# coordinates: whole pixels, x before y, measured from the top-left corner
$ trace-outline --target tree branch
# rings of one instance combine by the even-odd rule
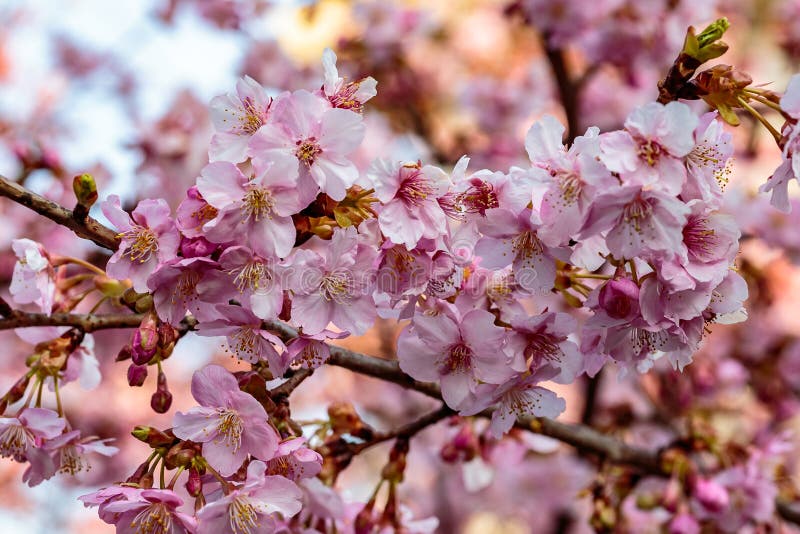
[[[577,135],[580,127],[579,120],[578,97],[579,84],[572,80],[567,68],[567,63],[564,51],[560,49],[553,48],[549,45],[547,36],[543,36],[543,43],[545,54],[549,63],[555,79],[560,98],[567,120],[566,144],[570,145]]]
[[[120,328],[135,328],[139,326],[142,320],[143,316],[139,314],[113,314],[103,315],[60,313],[51,314],[23,312],[13,309],[10,315],[2,313],[6,318],[0,320],[0,330],[29,327],[54,326],[68,326],[77,328],[87,333],[98,330]]]
[[[119,241],[114,231],[89,216],[82,220],[75,217],[72,211],[29,190],[1,175],[0,176],[0,196],[6,197],[73,231],[79,237],[90,240],[102,247],[114,251],[119,247]]]

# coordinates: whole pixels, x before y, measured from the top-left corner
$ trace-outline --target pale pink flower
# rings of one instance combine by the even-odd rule
[[[296,482],[304,478],[315,477],[322,470],[322,455],[307,447],[305,438],[298,437],[285,440],[280,443],[274,458],[267,461],[267,474],[272,475],[278,475]]]
[[[776,208],[786,213],[791,211],[788,194],[788,183],[793,179],[797,180],[800,175],[800,129],[797,122],[800,118],[800,75],[795,74],[791,79],[780,102],[782,110],[793,119],[787,122],[783,130],[782,147],[782,163],[768,180],[759,188],[759,192],[772,192],[770,203]]]
[[[283,267],[276,260],[262,257],[254,253],[251,249],[241,246],[234,246],[226,249],[220,256],[218,262],[221,270],[200,282],[199,289],[209,302],[227,302],[231,299],[235,299],[261,319],[275,319],[282,310],[284,290],[282,283]]]
[[[601,196],[595,200],[582,232],[583,236],[590,236],[608,230],[606,239],[610,252],[618,259],[629,259],[655,253],[685,255],[686,251],[681,230],[685,225],[690,211],[689,207],[672,196],[654,189],[644,189],[638,186],[628,186]]]
[[[368,77],[352,82],[346,82],[344,78],[340,77],[336,66],[337,56],[329,47],[323,51],[322,61],[324,73],[324,80],[323,91],[325,96],[334,108],[348,109],[357,112],[362,112],[364,103],[376,95],[377,82],[373,77]]]
[[[285,350],[284,344],[278,337],[262,328],[262,320],[247,309],[240,306],[222,304],[215,307],[219,318],[211,321],[199,323],[198,336],[225,336],[227,341],[227,349],[233,355],[244,361],[255,363],[261,361],[266,361],[274,375],[278,377],[283,375],[288,365],[276,349]]]
[[[376,159],[367,174],[375,190],[375,195],[381,202],[378,217],[378,222],[383,234],[395,244],[404,244],[408,250],[414,249],[421,238],[436,239],[447,232],[447,224],[446,215],[436,200],[446,192],[450,182],[446,175],[440,170],[431,166],[421,166],[416,163],[397,163],[384,159]]]
[[[194,517],[178,511],[179,507],[183,505],[183,500],[171,490],[165,489],[137,489],[136,493],[123,494],[123,498],[105,503],[101,519],[116,526],[118,534],[134,534],[145,533],[172,534],[195,533],[197,529],[197,522]]]
[[[198,534],[241,534],[246,532],[271,533],[276,532],[277,528],[276,520],[280,518],[287,519],[297,514],[302,508],[302,493],[295,483],[281,476],[270,476],[265,474],[266,468],[265,463],[255,460],[248,465],[246,481],[242,485],[216,500],[209,502],[198,511]]]
[[[521,315],[511,318],[510,322],[512,329],[509,334],[508,349],[522,355],[532,373],[548,366],[554,370],[553,376],[548,378],[560,383],[565,384],[572,383],[583,370],[583,359],[578,346],[567,337],[577,330],[577,321],[567,313],[546,312],[533,316]]]
[[[41,408],[25,408],[15,417],[0,417],[0,456],[12,458],[19,462],[26,462],[30,454],[44,453],[40,448],[45,440],[52,439],[61,434],[67,422],[53,410]]]
[[[186,315],[187,311],[192,313],[199,321],[207,321],[216,318],[219,314],[214,311],[213,301],[200,295],[198,287],[201,281],[212,271],[217,267],[217,263],[205,257],[196,257],[185,259],[177,259],[164,264],[148,278],[147,284],[153,294],[154,305],[160,319],[176,327]]]
[[[506,341],[505,329],[494,324],[494,317],[491,313],[481,310],[468,311],[462,318],[453,306],[451,315],[443,313],[436,315],[417,315],[410,326],[400,334],[397,352],[400,365],[404,372],[418,380],[441,382],[443,399],[452,409],[460,409],[476,390],[479,383],[501,384],[526,367],[520,354],[513,358],[503,351]]]
[[[625,121],[625,130],[602,134],[600,142],[601,148],[600,159],[611,171],[619,173],[624,185],[651,186],[671,195],[679,194],[686,179],[686,168],[682,159],[688,155],[694,146],[694,131],[698,124],[698,119],[687,105],[679,102],[671,102],[666,105],[653,102],[634,109]]]
[[[717,209],[721,206],[723,190],[728,181],[730,173],[730,159],[733,153],[732,135],[726,131],[722,122],[716,119],[718,113],[714,111],[702,115],[694,134],[695,138],[695,145],[686,157],[685,162],[687,169],[687,179],[680,194],[683,201],[687,202],[694,199],[700,200],[711,208]]]
[[[319,333],[331,323],[355,335],[361,335],[372,325],[376,316],[375,305],[371,295],[374,283],[370,271],[377,254],[371,246],[360,244],[355,227],[336,229],[330,242],[314,237],[306,245],[323,247],[324,256],[311,250],[305,249],[296,250],[291,260],[290,286],[294,293],[292,301],[292,321],[303,328],[304,332],[311,334]]]
[[[89,453],[94,453],[109,457],[114,455],[120,450],[116,447],[107,444],[114,439],[100,439],[82,438],[79,430],[73,430],[62,434],[52,439],[46,440],[42,448],[47,454],[46,456],[38,456],[39,462],[31,458],[31,464],[23,475],[23,480],[32,487],[51,477],[57,473],[66,473],[72,475],[90,468],[89,463],[86,457]],[[46,458],[45,462],[40,460]]]
[[[521,287],[529,291],[541,292],[553,289],[556,273],[556,258],[565,259],[565,251],[545,245],[538,236],[537,226],[531,222],[531,211],[527,209],[517,215],[504,209],[497,209],[492,211],[492,216],[478,221],[478,230],[484,235],[475,245],[475,254],[481,258],[480,266],[489,269],[500,269],[512,264],[515,281]]]
[[[562,143],[565,127],[551,115],[547,115],[531,127],[526,136],[525,146],[534,168],[530,171],[533,205],[537,210],[536,214],[542,223],[538,233],[543,242],[553,245],[565,245],[578,233],[585,221],[594,198],[618,183],[607,169],[598,159],[600,153],[597,127],[588,129],[584,136],[577,137],[569,149]]]
[[[358,170],[348,157],[361,143],[366,132],[360,114],[348,110],[333,108],[327,100],[303,90],[299,90],[275,102],[270,119],[253,137],[249,145],[248,153],[259,165],[282,156],[294,158],[298,161],[300,169],[298,188],[302,206],[309,204],[320,190],[336,201],[343,200],[347,189],[358,180]]]
[[[45,249],[41,244],[29,239],[14,239],[12,243],[12,248],[18,259],[15,265],[9,290],[14,301],[20,304],[34,303],[45,313],[51,313],[55,294],[55,273]]]
[[[191,387],[192,395],[200,405],[185,412],[177,412],[174,417],[174,433],[177,437],[203,444],[202,455],[222,476],[228,476],[237,471],[248,456],[264,460],[274,457],[278,447],[278,434],[268,422],[268,416],[262,405],[252,396],[241,391],[235,377],[223,367],[216,365],[209,365],[194,373]]]
[[[287,343],[286,348],[286,359],[293,365],[298,365],[303,368],[314,369],[324,364],[330,358],[330,348],[326,342],[329,339],[340,339],[349,335],[349,332],[336,332],[325,329],[318,333],[311,335],[302,332]]]
[[[254,175],[248,179],[237,166],[229,162],[214,162],[205,167],[197,181],[197,188],[206,201],[218,211],[218,215],[203,226],[204,235],[211,241],[219,243],[234,241],[247,245],[263,257],[287,257],[295,243],[296,231],[291,216],[301,209],[296,190],[297,162],[293,159],[277,156],[272,162],[254,166]]]
[[[509,431],[518,418],[531,416],[555,418],[566,410],[566,401],[550,390],[537,384],[542,381],[551,378],[556,372],[552,369],[545,369],[526,377],[520,376],[495,387],[488,384],[481,385],[476,396],[478,400],[474,405],[460,412],[463,415],[473,415],[496,403],[497,405],[492,414],[490,428],[492,435],[498,438]]]
[[[109,276],[119,279],[131,279],[135,291],[143,293],[147,293],[147,278],[154,272],[158,265],[166,262],[176,257],[180,240],[180,236],[170,215],[170,208],[163,199],[150,199],[142,200],[130,215],[121,208],[119,196],[111,195],[101,205],[103,213],[118,230],[121,241],[118,249],[108,262],[106,270]]]
[[[268,97],[260,84],[248,76],[237,80],[236,89],[236,94],[231,93],[214,97],[210,104],[211,115],[216,131],[211,140],[209,148],[209,160],[214,161],[222,160],[236,163],[243,161],[246,157],[247,145],[252,135],[266,122],[272,99]]]

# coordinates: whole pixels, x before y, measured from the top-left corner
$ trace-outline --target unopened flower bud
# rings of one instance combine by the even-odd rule
[[[168,323],[160,322],[157,327],[158,339],[158,346],[163,348],[174,344],[178,337],[178,331],[173,326]]]
[[[94,178],[88,172],[74,177],[73,182],[73,190],[77,200],[77,204],[74,210],[74,216],[79,219],[85,219],[88,215],[89,210],[96,201],[98,197],[97,187]]]
[[[153,298],[151,294],[146,294],[141,296],[137,299],[135,303],[134,308],[138,313],[145,313],[153,309]]]
[[[183,237],[180,244],[180,249],[183,257],[186,258],[202,257],[211,255],[218,247],[219,245],[211,242],[201,236],[191,238]]]
[[[187,491],[192,497],[196,497],[202,494],[203,485],[201,476],[199,472],[196,468],[193,467],[189,469],[189,474],[187,482],[185,483],[185,487]]]
[[[159,371],[156,391],[151,398],[151,408],[157,413],[166,413],[170,408],[172,401],[172,395],[168,389],[166,376],[163,371]]]
[[[179,467],[189,467],[192,463],[197,455],[197,453],[194,448],[183,443],[178,443],[169,449],[164,458],[165,464],[167,468],[172,469]]]
[[[606,282],[599,292],[599,305],[609,316],[615,319],[632,319],[639,311],[639,287],[632,279],[625,277],[619,277]]]
[[[138,365],[144,365],[148,363],[155,354],[158,344],[157,318],[154,313],[148,313],[144,318],[138,329],[134,333],[132,341],[132,360]]]
[[[152,427],[140,425],[135,427],[131,433],[134,437],[147,444],[152,448],[166,447],[172,445],[176,439],[170,430],[162,431]]]
[[[715,481],[701,478],[697,478],[693,487],[693,494],[696,500],[706,509],[712,513],[719,513],[727,509],[729,502],[729,495],[726,489]]]
[[[120,350],[115,360],[117,362],[124,361],[132,358],[132,348],[130,344],[125,344]]]
[[[134,363],[131,363],[128,369],[127,373],[127,377],[129,386],[134,387],[141,387],[144,383],[148,375],[148,370],[146,365],[138,365]]]

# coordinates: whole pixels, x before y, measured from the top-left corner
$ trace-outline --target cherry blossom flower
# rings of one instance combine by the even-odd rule
[[[294,158],[299,164],[299,178],[298,187],[300,202],[304,206],[311,202],[320,189],[335,201],[343,200],[347,189],[353,185],[358,177],[358,170],[348,157],[364,139],[365,131],[360,114],[344,109],[331,108],[328,101],[304,90],[299,90],[275,102],[270,119],[253,137],[249,145],[248,155],[259,165],[283,156]]]
[[[521,355],[510,357],[502,350],[506,342],[506,330],[494,325],[494,315],[479,309],[469,311],[462,318],[454,308],[454,317],[444,313],[435,316],[417,315],[410,326],[402,332],[398,341],[398,357],[402,370],[417,380],[441,382],[443,399],[452,409],[459,409],[476,389],[480,381],[492,384],[502,384],[518,371],[525,370]]]
[[[690,153],[694,146],[694,131],[698,124],[698,120],[689,107],[679,102],[670,102],[669,104],[649,103],[634,109],[625,121],[625,130],[607,133],[602,136],[600,141],[601,147],[600,159],[611,171],[619,173],[625,185],[651,186],[669,194],[678,194],[683,187],[686,177],[686,169],[682,159]]]
[[[278,337],[262,328],[262,320],[251,312],[243,307],[231,305],[217,305],[216,310],[220,318],[215,320],[201,323],[198,329],[198,335],[205,336],[225,336],[227,341],[227,348],[231,354],[242,360],[252,363],[266,361],[269,365],[271,371],[277,376],[282,376],[287,367],[287,363],[276,348],[285,350],[284,344]]]
[[[55,273],[44,248],[41,244],[29,239],[14,239],[12,243],[12,249],[19,260],[15,263],[9,291],[14,301],[20,304],[34,303],[45,313],[51,313],[55,292]]]
[[[348,109],[357,112],[362,112],[364,103],[377,94],[377,82],[373,77],[368,77],[352,82],[347,82],[340,77],[336,66],[337,56],[329,47],[323,51],[322,60],[324,72],[324,80],[323,91],[325,96],[334,108]]]
[[[278,446],[278,433],[268,424],[268,417],[262,405],[250,395],[239,390],[238,382],[232,374],[219,365],[209,365],[194,373],[191,389],[193,396],[201,406],[175,414],[173,432],[177,437],[203,444],[202,455],[223,477],[235,473],[249,455],[265,461],[275,456]]]
[[[279,475],[293,481],[298,481],[304,478],[314,477],[321,471],[323,458],[319,453],[307,447],[305,437],[286,439],[279,444],[275,457],[266,462],[268,475]]]
[[[517,215],[503,209],[493,210],[491,218],[482,219],[478,223],[478,229],[484,235],[475,245],[475,254],[481,258],[480,266],[489,269],[500,269],[512,264],[515,280],[519,286],[529,291],[547,291],[553,288],[556,274],[556,258],[564,257],[564,251],[544,245],[538,236],[537,225],[531,223],[531,210],[526,210]]]
[[[326,363],[330,356],[330,348],[326,342],[329,339],[340,339],[349,335],[349,332],[336,332],[325,329],[318,333],[312,335],[301,333],[289,341],[286,346],[286,358],[292,365],[298,365],[303,368],[314,369]]]
[[[228,533],[237,534],[245,532],[275,532],[276,528],[275,520],[278,513],[283,518],[288,518],[297,514],[302,506],[302,493],[295,483],[285,477],[265,475],[267,467],[263,462],[255,460],[248,465],[245,483],[218,499],[208,503],[198,511],[198,534],[207,534]]]
[[[283,266],[273,259],[261,257],[245,246],[233,246],[226,249],[220,256],[218,261],[220,270],[200,282],[199,289],[203,294],[203,298],[211,302],[226,302],[234,298],[260,319],[275,319],[281,311],[283,303]]]
[[[66,422],[55,411],[42,408],[25,408],[15,417],[0,417],[0,456],[12,458],[19,462],[26,462],[30,454],[43,454],[40,448],[45,440],[52,439],[60,435],[64,429]]]
[[[162,265],[148,279],[147,283],[152,292],[155,308],[161,320],[177,326],[186,315],[187,311],[192,313],[196,318],[202,321],[212,320],[218,316],[209,300],[202,297],[199,293],[198,286],[207,274],[217,266],[216,262],[204,257],[196,257],[184,259],[176,259]]]
[[[23,476],[23,480],[33,487],[57,473],[66,473],[72,475],[89,469],[89,463],[86,457],[89,453],[94,453],[109,457],[118,453],[119,449],[108,444],[113,439],[90,439],[82,438],[80,430],[71,430],[46,441],[41,449],[48,455],[38,455],[31,459],[31,464]]]
[[[782,162],[765,184],[760,187],[759,192],[771,192],[771,204],[776,208],[786,213],[791,211],[788,194],[788,183],[793,179],[797,180],[800,175],[800,136],[800,129],[797,122],[800,118],[800,75],[795,74],[790,80],[786,90],[780,102],[781,109],[793,119],[784,126],[782,142]]]
[[[447,223],[445,214],[437,200],[447,189],[449,181],[446,175],[437,168],[429,166],[423,167],[416,163],[397,164],[385,159],[377,159],[367,173],[375,189],[375,194],[382,204],[378,216],[378,220],[382,233],[395,244],[404,244],[408,250],[414,249],[421,238],[435,239],[447,232]]]
[[[572,383],[583,370],[583,359],[578,346],[567,337],[578,328],[574,317],[564,313],[546,312],[536,316],[518,315],[512,318],[510,322],[512,329],[509,334],[508,349],[520,353],[528,364],[531,371],[535,372],[544,367],[550,367],[556,371],[550,378],[559,383],[565,384]]]
[[[268,97],[260,84],[248,76],[237,80],[236,94],[221,95],[212,99],[210,105],[211,115],[216,131],[211,140],[209,148],[209,157],[211,161],[223,160],[237,163],[245,160],[247,145],[251,136],[266,122],[272,99]]]
[[[179,534],[186,533],[194,534],[197,530],[197,521],[194,517],[178,511],[179,507],[183,505],[183,501],[173,490],[161,489],[139,489],[134,493],[123,494],[121,498],[104,504],[104,514],[100,516],[109,524],[114,524],[119,534],[131,534],[143,532]]]
[[[567,244],[572,237],[577,235],[588,215],[593,199],[600,193],[618,184],[609,171],[599,160],[600,148],[597,128],[589,128],[584,136],[578,136],[568,150],[562,143],[565,127],[553,117],[548,114],[531,127],[526,136],[525,146],[534,168],[530,174],[533,192],[533,204],[538,210],[537,215],[542,224],[538,234],[544,242],[554,246]]]
[[[101,206],[104,214],[118,230],[121,241],[119,248],[109,260],[106,270],[109,276],[119,279],[131,279],[134,289],[138,292],[147,292],[147,278],[154,272],[158,265],[176,257],[180,236],[170,215],[170,208],[163,199],[147,199],[140,202],[130,215],[121,209],[119,196],[111,195]]]
[[[360,244],[355,227],[337,229],[328,243],[316,237],[309,241],[308,246],[324,245],[324,256],[309,249],[296,250],[291,261],[290,285],[294,292],[292,303],[292,319],[307,333],[312,335],[323,331],[330,323],[355,335],[361,335],[373,324],[376,315],[374,302],[371,295],[374,282],[368,275],[376,256],[374,249]]]
[[[300,210],[295,183],[297,172],[296,160],[277,156],[272,162],[254,167],[254,177],[248,178],[231,162],[214,162],[205,167],[197,181],[198,190],[207,202],[218,211],[218,215],[203,226],[204,235],[213,242],[222,243],[235,240],[248,246],[263,257],[286,257],[294,245],[297,234],[290,215]]]

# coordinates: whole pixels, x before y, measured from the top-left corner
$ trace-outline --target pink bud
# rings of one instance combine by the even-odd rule
[[[134,363],[138,365],[144,365],[148,363],[155,354],[158,346],[158,338],[157,323],[154,314],[148,313],[144,318],[140,326],[134,333],[131,345],[131,355]]]
[[[185,485],[186,490],[191,496],[195,497],[199,496],[202,492],[203,486],[202,479],[199,472],[194,468],[189,468],[189,476],[187,481]]]
[[[639,311],[639,287],[632,279],[622,277],[610,280],[600,289],[599,296],[599,306],[611,317],[617,319],[632,319]]]
[[[694,519],[691,515],[683,513],[676,515],[670,523],[668,529],[669,534],[700,534],[700,526],[696,519]]]
[[[182,255],[186,258],[200,257],[207,256],[214,252],[217,249],[218,245],[210,242],[202,236],[191,238],[183,237],[180,244],[180,248]]]
[[[159,371],[157,382],[157,389],[151,398],[151,408],[157,413],[166,413],[170,408],[172,401],[172,396],[168,389],[166,376],[163,371]]]
[[[146,365],[137,365],[133,363],[129,366],[127,373],[128,382],[131,387],[140,387],[143,385],[148,374],[148,370]]]
[[[723,486],[712,480],[698,478],[694,485],[694,497],[704,508],[713,513],[718,513],[727,509],[729,504],[729,496],[727,491]]]

